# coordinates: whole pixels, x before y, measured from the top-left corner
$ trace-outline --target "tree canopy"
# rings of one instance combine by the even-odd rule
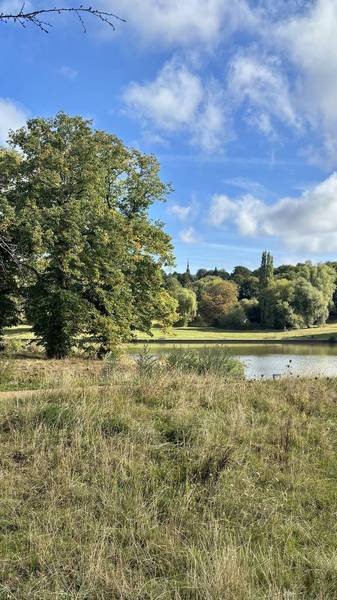
[[[201,318],[205,323],[213,325],[219,325],[227,313],[229,308],[237,302],[238,298],[238,290],[237,285],[233,282],[224,280],[219,277],[209,276],[201,279],[196,283],[199,308],[199,314]]]
[[[161,224],[150,220],[148,211],[153,202],[165,200],[170,188],[159,178],[159,165],[155,158],[126,147],[117,137],[102,131],[93,130],[90,121],[60,113],[53,119],[31,119],[24,128],[10,134],[9,149],[0,151],[0,210],[2,217],[2,233],[15,247],[20,258],[20,271],[16,274],[20,281],[28,318],[49,356],[64,357],[78,341],[80,335],[84,335],[97,341],[103,350],[109,349],[114,343],[128,339],[134,329],[149,331],[154,318],[168,326],[175,318],[176,303],[163,288],[162,267],[172,264],[172,245]]]
[[[274,269],[272,253],[266,251],[262,253],[260,268],[255,271],[241,265],[235,266],[231,274],[222,269],[210,270],[200,268],[195,275],[189,274],[188,286],[196,291],[198,303],[198,320],[204,324],[233,329],[241,329],[260,326],[275,329],[307,327],[324,323],[329,317],[337,314],[337,294],[336,290],[337,270],[337,263],[322,263],[315,265],[309,261],[295,265],[282,265]],[[184,285],[184,280],[180,273],[175,273],[175,283]],[[225,284],[226,294],[218,287],[220,282]],[[230,289],[230,302],[225,296]],[[227,274],[222,279],[220,274]]]

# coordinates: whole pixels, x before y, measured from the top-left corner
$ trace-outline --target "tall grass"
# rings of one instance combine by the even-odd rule
[[[230,355],[227,349],[220,347],[206,347],[194,349],[190,348],[186,349],[174,349],[166,354],[166,361],[168,365],[183,372],[193,372],[202,375],[210,373],[227,377],[240,378],[244,378],[244,367],[240,360]]]
[[[47,392],[21,400],[14,396],[0,402],[1,480],[0,511],[0,598],[43,600],[68,599],[173,600],[334,600],[337,596],[336,514],[336,450],[337,384],[336,380],[261,382],[233,380],[211,374],[153,371],[153,375],[124,369],[111,374],[111,386],[95,389],[69,387],[55,394]]]

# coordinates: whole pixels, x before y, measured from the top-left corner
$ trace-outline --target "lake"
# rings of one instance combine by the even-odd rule
[[[337,376],[337,345],[319,344],[291,344],[286,345],[278,344],[273,345],[251,344],[236,344],[234,345],[223,345],[231,355],[236,356],[242,361],[245,367],[245,375],[249,379],[272,378],[274,374],[280,374],[282,377],[291,375],[295,377],[300,376]],[[163,355],[171,350],[169,346],[162,346],[156,345],[151,348],[154,354]],[[190,347],[196,349],[197,346],[191,345]],[[181,344],[174,346],[176,350]],[[186,351],[186,344],[184,348]]]

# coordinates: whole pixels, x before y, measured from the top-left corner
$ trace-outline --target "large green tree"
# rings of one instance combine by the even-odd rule
[[[271,285],[264,290],[264,301],[268,309],[265,313],[265,318],[264,325],[269,328],[283,329],[284,327],[289,328],[298,327],[304,324],[301,316],[296,313],[293,306],[294,296],[294,281],[283,278],[274,281]]]
[[[3,334],[3,328],[6,326],[16,325],[18,318],[18,276],[21,270],[20,257],[16,246],[8,235],[8,228],[13,219],[14,213],[13,209],[7,201],[7,195],[11,188],[15,179],[16,170],[20,160],[16,152],[11,151],[3,152],[0,151],[0,257],[0,339]]]
[[[238,302],[238,290],[237,285],[233,282],[224,280],[219,277],[208,276],[199,280],[195,285],[198,301],[199,315],[204,323],[209,325],[220,326],[224,318],[227,314],[230,308]]]
[[[104,352],[116,343],[128,339],[135,328],[149,332],[153,318],[168,326],[174,319],[176,303],[163,288],[162,266],[172,264],[172,247],[168,235],[163,231],[162,224],[151,220],[148,213],[153,202],[165,200],[170,188],[159,178],[159,165],[155,158],[126,147],[118,138],[102,131],[93,130],[90,121],[60,113],[53,119],[31,119],[23,129],[11,133],[9,143],[12,150],[2,150],[0,158],[2,163],[12,162],[0,184],[0,215],[6,214],[5,235],[18,250],[21,258],[21,269],[24,273],[24,287],[27,314],[49,357],[66,357],[80,337],[93,338]]]
[[[316,324],[322,324],[326,322],[329,312],[327,302],[323,292],[307,280],[304,278],[300,278],[295,281],[293,307],[300,316],[302,318],[304,326],[310,327]]]
[[[175,297],[178,302],[178,312],[180,319],[179,319],[182,324],[186,326],[196,317],[197,313],[197,301],[195,292],[189,288],[185,288],[181,287]]]
[[[238,285],[239,289],[239,300],[257,298],[259,293],[259,279],[247,268],[241,265],[234,267],[233,271],[231,275],[231,279]]]
[[[273,262],[273,258],[270,252],[264,251],[262,254],[261,263],[259,271],[259,292],[260,314],[261,324],[267,327],[270,320],[270,307],[269,302],[267,296],[267,289],[272,285],[274,276]]]

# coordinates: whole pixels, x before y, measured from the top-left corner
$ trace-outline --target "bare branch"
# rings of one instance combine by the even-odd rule
[[[20,267],[21,261],[19,256],[17,250],[16,246],[10,242],[8,242],[4,236],[0,233],[0,271],[6,271],[6,265],[10,262],[15,264]]]
[[[0,12],[0,22],[6,23],[13,22],[18,24],[25,28],[29,24],[37,27],[47,34],[52,26],[53,25],[44,19],[51,15],[60,15],[63,13],[70,13],[75,15],[79,20],[84,32],[86,32],[85,22],[83,17],[90,15],[111,27],[114,31],[116,29],[115,22],[117,21],[124,22],[126,20],[112,13],[104,11],[91,7],[81,5],[77,7],[66,8],[58,7],[47,9],[43,9],[29,12],[25,12],[25,3],[23,3],[20,11],[16,14],[5,14]]]

